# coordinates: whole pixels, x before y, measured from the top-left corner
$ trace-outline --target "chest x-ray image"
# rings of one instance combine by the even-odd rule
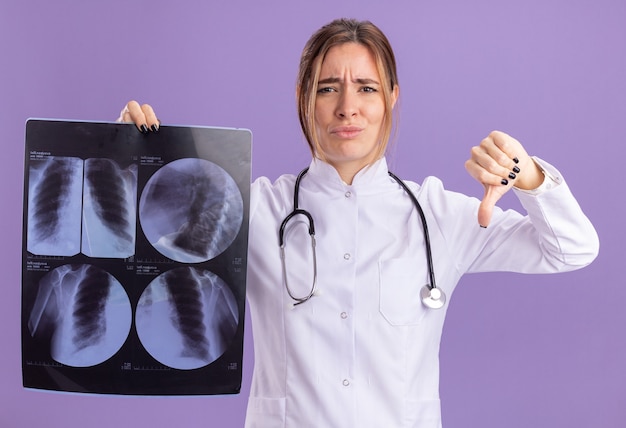
[[[161,125],[160,131],[147,137],[130,124],[31,119],[26,124],[22,253],[22,373],[24,387],[78,393],[146,395],[208,395],[241,392],[245,310],[248,216],[250,199],[251,133],[244,129]]]
[[[93,257],[106,257],[127,258],[134,254],[135,248],[137,177],[137,164],[132,164],[123,170],[113,159],[99,158],[85,159],[84,172],[84,181],[82,251],[85,255]]]
[[[209,364],[222,355],[234,337],[239,323],[239,316],[235,297],[227,285],[216,275],[212,272],[191,267],[181,267],[166,272],[153,280],[143,293],[138,303],[136,314],[137,331],[142,344],[152,356],[166,366],[181,369],[195,369]]]
[[[96,365],[108,359],[121,348],[130,330],[132,313],[129,299],[122,285],[111,275],[102,269],[92,265],[81,264],[79,265],[63,265],[49,272],[38,284],[37,296],[28,319],[28,327],[31,335],[40,337],[40,342],[49,344],[50,354],[55,361],[73,367],[88,367]]]
[[[29,173],[28,228],[28,238],[27,249],[34,254],[47,255],[70,256],[80,253],[81,231],[80,225],[82,202],[83,160],[75,157],[48,157],[30,163]]]
[[[30,163],[29,195],[28,249],[32,254],[54,256],[72,256],[80,252],[91,257],[127,258],[133,255],[135,250],[137,165],[133,164],[123,169],[112,159],[100,158],[83,160],[75,157],[61,157],[51,156]]]
[[[214,258],[230,245],[239,231],[243,217],[243,203],[240,191],[232,178],[219,166],[207,160],[188,158],[174,161],[164,166],[152,176],[142,192],[140,203],[140,220],[142,228],[148,239],[161,254],[179,262],[188,263],[202,262]]]

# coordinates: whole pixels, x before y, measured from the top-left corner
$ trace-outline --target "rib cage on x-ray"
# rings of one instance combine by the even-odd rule
[[[85,160],[85,189],[84,194],[82,251],[85,255],[95,257],[113,257],[126,258],[134,254],[135,247],[136,185],[137,166],[134,164],[123,170],[113,160],[104,158],[94,158]]]
[[[173,307],[172,318],[182,338],[183,345],[182,356],[189,356],[197,358],[201,360],[207,360],[209,352],[209,345],[206,335],[206,326],[204,325],[203,302],[199,284],[190,268],[182,268],[172,270],[165,275],[164,279]]]
[[[102,340],[106,332],[106,325],[104,317],[104,309],[107,298],[109,294],[110,284],[110,280],[109,276],[105,271],[91,266],[87,266],[84,271],[84,275],[77,285],[72,304],[72,323],[74,327],[74,333],[71,338],[73,346],[78,350],[80,350],[97,343]]]
[[[223,230],[223,226],[227,219],[227,206],[223,201],[214,202],[210,210],[206,210],[211,189],[208,183],[205,179],[192,177],[190,191],[190,200],[187,220],[178,231],[172,242],[174,246],[197,256],[207,259],[209,255],[208,250],[217,247]]]
[[[83,163],[81,159],[70,157],[51,157],[31,162],[29,172],[28,238],[27,243],[27,250],[34,254],[61,256],[71,256],[80,253],[80,226],[82,195],[82,185]]]
[[[128,297],[120,283],[105,271],[92,265],[77,265],[62,265],[46,274],[38,283],[37,295],[29,317],[28,327],[32,337],[40,337],[40,341],[49,343],[51,357],[56,361],[69,366],[86,367],[98,364],[108,359],[122,346],[130,330],[131,318],[131,309]]]
[[[187,158],[174,161],[164,166],[151,177],[142,192],[139,210],[139,216],[144,233],[153,246],[162,254],[176,261],[184,263],[195,263],[209,260],[220,254],[232,243],[240,229],[243,218],[243,200],[238,188],[231,176],[219,166],[203,159]]]
[[[251,136],[248,130],[206,127],[164,126],[148,139],[131,124],[40,119],[31,119],[26,123],[21,280],[21,362],[23,386],[29,388],[90,393],[145,395],[229,394],[241,392],[248,237],[249,224]]]
[[[146,350],[158,361],[167,366],[179,369],[194,369],[208,365],[224,353],[236,333],[239,322],[237,304],[234,296],[227,285],[216,275],[208,271],[190,267],[181,267],[169,271],[154,279],[140,297],[136,312],[136,324],[139,337]]]

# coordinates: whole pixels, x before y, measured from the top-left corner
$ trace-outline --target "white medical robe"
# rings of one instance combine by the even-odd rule
[[[425,309],[420,300],[419,291],[428,281],[424,236],[418,213],[402,188],[388,176],[385,158],[355,176],[352,185],[344,184],[333,167],[321,161],[313,161],[300,186],[299,205],[310,212],[315,222],[318,294],[306,303],[294,307],[284,285],[279,250],[278,232],[281,222],[292,211],[295,176],[282,176],[274,183],[262,177],[252,185],[247,289],[254,337],[255,365],[245,427],[345,428],[437,428],[441,426],[438,353],[447,304],[440,310]],[[420,185],[407,181],[423,207],[429,228],[437,285],[450,297],[464,272],[509,271],[528,273],[562,272],[582,267],[594,260],[598,250],[598,236],[556,170],[543,162],[544,169],[557,178],[539,195],[515,191],[529,215],[497,210],[488,228],[484,229],[477,224],[478,199],[445,190],[438,179],[429,177]],[[308,294],[314,277],[311,245],[304,218],[298,215],[285,230],[288,282],[297,296]]]

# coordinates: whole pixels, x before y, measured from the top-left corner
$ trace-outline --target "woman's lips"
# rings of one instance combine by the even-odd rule
[[[341,138],[349,139],[358,136],[362,132],[363,128],[355,126],[342,126],[336,127],[331,129],[331,133]]]

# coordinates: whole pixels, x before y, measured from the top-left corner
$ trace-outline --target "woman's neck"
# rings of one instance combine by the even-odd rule
[[[376,160],[367,163],[357,161],[353,162],[348,162],[336,163],[326,160],[322,160],[334,168],[344,183],[348,185],[352,185],[355,176],[361,171],[366,168],[370,167]]]

